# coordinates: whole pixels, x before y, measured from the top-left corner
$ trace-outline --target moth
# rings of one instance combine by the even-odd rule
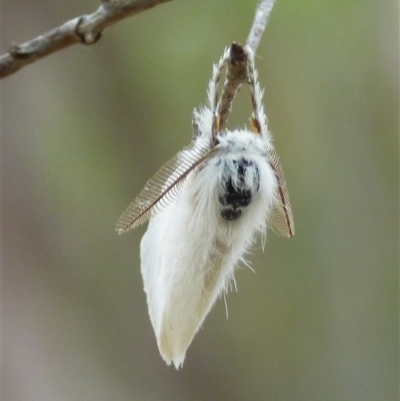
[[[263,93],[257,80],[253,51],[247,46],[243,48],[247,58],[247,81],[250,86],[252,104],[251,129],[221,130],[219,121],[218,84],[223,70],[229,61],[229,47],[214,67],[208,90],[208,106],[193,111],[193,138],[191,144],[178,153],[159,170],[120,217],[116,226],[117,233],[122,234],[150,220],[147,230],[141,241],[140,249],[141,269],[150,317],[161,356],[169,366],[172,362],[178,370],[182,365],[188,348],[217,298],[227,290],[237,265],[245,262],[245,256],[259,234],[265,239],[267,227],[271,227],[280,236],[291,237],[295,234],[291,208],[281,165],[273,144],[262,102]]]

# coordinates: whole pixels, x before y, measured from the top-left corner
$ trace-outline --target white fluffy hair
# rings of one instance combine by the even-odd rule
[[[274,172],[269,163],[265,149],[271,146],[270,136],[266,128],[266,121],[261,101],[262,93],[257,83],[254,94],[257,106],[256,113],[262,127],[261,135],[245,130],[238,130],[222,132],[218,135],[219,149],[200,166],[189,174],[176,201],[151,218],[148,228],[141,242],[141,267],[151,320],[161,355],[168,365],[172,362],[178,369],[183,363],[186,351],[217,298],[227,287],[239,262],[244,262],[244,257],[259,232],[265,234],[268,214],[275,200],[277,182]],[[228,222],[221,217],[221,206],[218,197],[226,170],[222,169],[222,161],[230,162],[242,158],[248,160],[258,167],[259,177],[259,189],[241,217]],[[223,64],[227,56],[226,51],[219,64],[214,69],[208,92],[210,107],[194,112],[194,123],[197,131],[195,141],[213,139],[211,132],[216,85]],[[234,176],[238,173],[233,169],[230,176]]]
[[[161,355],[169,365],[172,361],[177,369],[183,363],[186,351],[215,301],[228,284],[238,263],[243,260],[245,254],[255,239],[257,233],[265,233],[268,212],[273,204],[276,184],[275,176],[265,157],[265,143],[262,138],[246,131],[232,131],[220,137],[221,151],[214,155],[200,168],[192,172],[185,183],[177,200],[152,218],[141,243],[141,267],[151,320]],[[220,215],[221,207],[217,196],[223,172],[218,166],[218,160],[236,158],[242,156],[258,165],[260,179],[260,188],[239,220],[225,221]]]
[[[253,53],[248,46],[245,50],[248,58],[247,73],[253,103],[252,131],[245,129],[221,131],[219,127],[217,88],[221,73],[229,58],[229,49],[225,51],[218,64],[214,66],[208,90],[209,106],[193,112],[193,140],[191,145],[180,152],[160,169],[121,216],[117,224],[117,231],[122,234],[150,219],[148,228],[142,239],[140,252],[141,268],[150,316],[161,355],[168,365],[172,362],[177,369],[183,364],[187,349],[219,295],[227,289],[239,262],[245,263],[245,255],[260,233],[265,240],[267,224],[271,226],[280,235],[290,237],[295,233],[289,200],[279,159],[273,147],[262,103],[262,91],[257,82]]]

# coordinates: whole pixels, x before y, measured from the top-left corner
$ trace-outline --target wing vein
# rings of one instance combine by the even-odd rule
[[[116,225],[116,231],[120,234],[124,233],[144,223],[155,214],[160,211],[173,202],[177,198],[184,183],[188,175],[192,171],[200,164],[209,157],[216,147],[211,147],[209,140],[197,139],[189,147],[185,148],[168,161],[146,184],[144,188],[119,218]]]
[[[269,158],[270,165],[274,171],[278,184],[276,196],[276,201],[271,210],[270,221],[273,230],[279,235],[290,238],[294,235],[295,232],[292,212],[288,193],[285,182],[283,170],[278,156],[276,152],[273,148],[268,148],[266,152]]]

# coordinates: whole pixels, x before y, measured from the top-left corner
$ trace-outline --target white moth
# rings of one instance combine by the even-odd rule
[[[265,237],[267,225],[272,227],[277,234],[286,237],[293,237],[294,227],[291,209],[281,166],[273,145],[262,103],[262,91],[257,81],[253,52],[249,46],[244,48],[247,55],[247,73],[253,103],[252,130],[240,129],[229,131],[219,131],[217,88],[221,73],[229,58],[229,48],[214,68],[208,91],[209,107],[194,111],[193,122],[194,138],[190,146],[184,149],[160,169],[121,216],[117,223],[117,232],[123,233],[151,219],[141,242],[141,269],[151,321],[161,355],[168,365],[172,362],[177,369],[182,365],[189,346],[215,301],[227,287],[239,262],[245,263],[245,255],[259,233]]]

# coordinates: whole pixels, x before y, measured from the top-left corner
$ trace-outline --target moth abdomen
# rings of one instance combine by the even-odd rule
[[[222,206],[221,215],[223,219],[229,221],[238,219],[242,214],[243,210],[250,204],[253,198],[258,193],[260,181],[259,174],[259,170],[257,166],[254,162],[242,157],[242,158],[230,160],[226,160],[223,165],[223,170],[220,194],[219,195],[219,201]]]

